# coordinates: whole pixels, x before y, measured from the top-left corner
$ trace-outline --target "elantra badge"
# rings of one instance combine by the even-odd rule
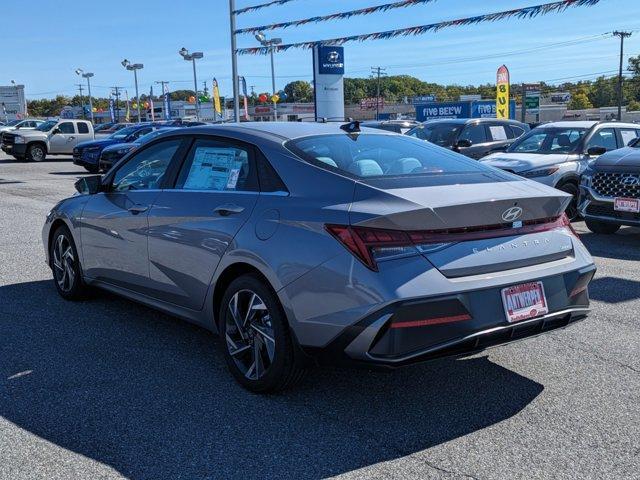
[[[506,222],[514,222],[520,218],[522,216],[523,210],[521,207],[518,207],[514,206],[504,211],[502,215],[502,219]]]

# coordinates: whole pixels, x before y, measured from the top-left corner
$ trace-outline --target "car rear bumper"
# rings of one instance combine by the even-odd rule
[[[350,364],[394,368],[448,356],[466,355],[492,347],[535,336],[558,329],[585,318],[589,311],[588,285],[595,273],[595,266],[591,265],[581,269],[550,277],[534,279],[543,282],[550,310],[548,314],[524,321],[509,323],[503,309],[501,291],[505,285],[447,296],[399,301],[374,312],[344,330],[325,347],[302,348],[306,353],[322,364]],[[396,325],[407,325],[407,328],[394,328],[394,320]]]
[[[581,189],[579,207],[580,214],[587,220],[592,220],[607,223],[630,226],[640,226],[640,213],[624,212],[614,210],[614,198],[601,196],[591,188],[581,184],[580,191]]]

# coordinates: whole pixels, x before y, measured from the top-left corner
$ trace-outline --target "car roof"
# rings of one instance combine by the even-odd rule
[[[640,128],[639,124],[625,122],[609,121],[562,121],[545,123],[538,126],[537,128],[584,128],[589,129],[597,125],[605,127],[617,127],[636,128]]]
[[[483,118],[455,118],[447,119],[441,118],[443,119],[437,119],[427,120],[422,124],[448,123],[461,124],[465,124],[479,122],[477,123],[495,122],[499,122],[521,124],[519,121],[512,119]]]
[[[215,125],[211,125],[190,127],[187,132],[190,134],[205,133],[212,134],[227,134],[255,136],[281,142],[285,140],[309,136],[333,134],[347,135],[347,133],[339,127],[350,122],[330,122],[326,123],[306,122],[243,122],[241,123],[230,123]],[[381,130],[365,128],[364,132],[374,134],[378,134],[397,135],[394,133]]]

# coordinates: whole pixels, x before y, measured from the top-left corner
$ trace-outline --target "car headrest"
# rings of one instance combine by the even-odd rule
[[[562,134],[557,136],[558,145],[562,147],[570,147],[572,144],[569,137],[565,134]]]
[[[316,157],[316,161],[317,160],[333,167],[338,167],[337,163],[331,158],[329,157]]]
[[[390,167],[387,172],[387,174],[407,174],[413,172],[415,169],[423,167],[422,166],[421,162],[415,158],[409,157],[405,158],[401,158],[395,161]]]
[[[362,177],[383,175],[383,171],[377,162],[373,160],[369,159],[362,159],[351,163],[349,166],[348,171]]]

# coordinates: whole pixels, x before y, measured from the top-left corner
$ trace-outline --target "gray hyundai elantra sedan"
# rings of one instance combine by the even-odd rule
[[[310,365],[328,363],[395,367],[445,356],[464,355],[497,345],[564,327],[587,316],[589,303],[587,287],[595,272],[594,262],[564,215],[570,196],[553,188],[489,167],[445,149],[413,138],[351,124],[291,123],[247,123],[200,127],[169,131],[124,157],[104,176],[85,177],[77,182],[78,194],[57,204],[47,216],[42,236],[58,293],[65,299],[79,300],[88,287],[99,287],[219,332],[229,370],[244,387],[257,392],[277,391],[296,382]]]

